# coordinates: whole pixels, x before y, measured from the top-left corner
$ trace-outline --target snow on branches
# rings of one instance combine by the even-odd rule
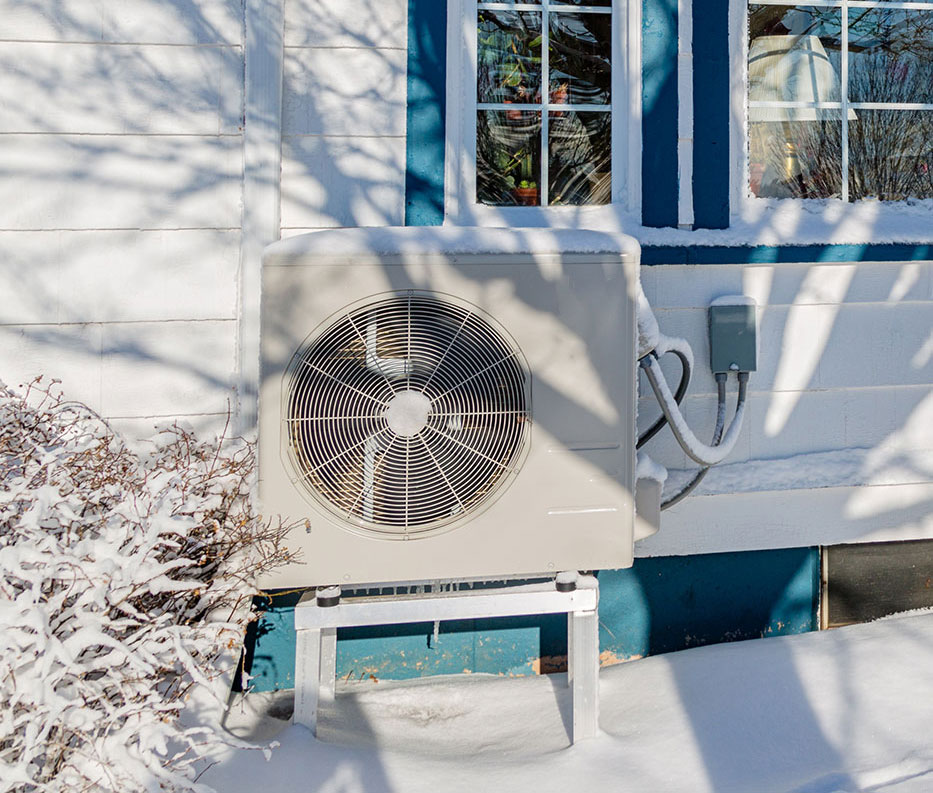
[[[99,416],[34,382],[20,395],[0,383],[0,793],[36,791],[202,791],[196,779],[199,760],[234,738],[209,726],[186,727],[179,718],[191,685],[209,686],[222,672],[222,658],[241,641],[255,574],[286,561],[283,526],[264,523],[250,511],[247,494],[254,467],[253,447],[244,443],[202,443],[178,425],[162,430],[148,453],[134,453]]]

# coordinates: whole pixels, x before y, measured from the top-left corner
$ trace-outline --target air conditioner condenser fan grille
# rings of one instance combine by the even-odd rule
[[[348,311],[311,336],[296,354],[287,370],[285,420],[289,454],[301,485],[322,504],[357,528],[401,537],[438,530],[478,508],[507,483],[520,464],[530,431],[530,376],[518,347],[475,307],[421,292],[392,294]]]

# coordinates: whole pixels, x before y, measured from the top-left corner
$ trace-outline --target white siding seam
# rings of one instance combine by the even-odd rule
[[[899,482],[875,483],[867,483],[848,485],[807,486],[770,489],[766,488],[751,490],[737,490],[726,493],[700,493],[690,497],[699,499],[708,498],[730,498],[738,496],[753,496],[776,495],[793,492],[798,493],[802,491],[824,492],[841,491],[854,491],[869,488],[884,488],[899,489],[929,484],[928,480],[918,479]],[[755,459],[746,462],[767,462],[769,461]]]
[[[168,420],[179,419],[184,419],[194,417],[220,417],[230,415],[233,420],[232,412],[222,411],[211,411],[209,412],[190,412],[182,413],[174,412],[170,414],[165,414],[157,413],[141,415],[131,414],[108,414],[104,417],[110,420],[133,420],[164,419]]]
[[[208,140],[217,139],[228,139],[239,138],[243,136],[242,132],[224,133],[195,133],[173,132],[169,133],[135,132],[98,132],[44,131],[26,130],[20,131],[6,130],[0,133],[0,136],[69,138],[74,137],[99,138],[195,138]]]
[[[341,140],[354,139],[404,139],[408,136],[404,134],[358,134],[354,133],[350,134],[320,133],[293,133],[283,133],[283,140],[309,138],[315,138]]]
[[[179,43],[146,41],[130,42],[119,42],[99,40],[66,40],[68,41],[41,39],[16,39],[0,38],[0,43],[7,44],[43,44],[59,46],[83,46],[132,47],[160,47],[198,49],[221,49],[242,50],[242,44],[222,43]]]
[[[899,383],[895,384],[869,385],[855,385],[835,386],[794,390],[795,389],[781,389],[765,388],[759,391],[749,387],[747,391],[747,396],[767,397],[774,394],[826,394],[860,392],[891,392],[912,389],[922,389],[927,390],[931,387],[929,383]],[[684,400],[708,400],[711,395],[715,396],[715,391],[698,391],[685,395]],[[653,395],[647,394],[638,398],[649,404],[656,401]],[[730,381],[727,388],[727,392],[730,396],[734,396],[735,390],[735,381]],[[755,373],[752,371],[749,384],[754,383]],[[691,383],[691,388],[696,386]]]
[[[0,227],[0,233],[4,234],[19,233],[53,233],[66,232],[87,233],[104,232],[108,233],[115,232],[132,232],[163,233],[195,231],[228,232],[237,232],[241,230],[239,226],[227,227],[211,225],[212,226],[144,227],[31,227],[26,228],[20,227]]]
[[[174,318],[99,320],[68,321],[8,322],[0,321],[0,327],[11,328],[34,328],[41,327],[74,328],[97,326],[118,326],[152,324],[185,324],[208,323],[224,323],[235,322],[237,318],[233,316],[220,316],[216,317]]]
[[[392,51],[399,51],[406,52],[408,48],[385,46],[360,46],[338,45],[321,45],[313,44],[311,45],[287,45],[283,47],[284,51],[323,50],[359,50],[371,52]]]

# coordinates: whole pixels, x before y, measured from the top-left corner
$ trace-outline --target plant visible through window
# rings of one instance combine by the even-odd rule
[[[476,118],[477,200],[485,204],[527,206],[605,204],[611,199],[611,0],[594,0],[586,5],[572,0],[533,0],[521,3],[479,2],[477,16],[477,114]]]

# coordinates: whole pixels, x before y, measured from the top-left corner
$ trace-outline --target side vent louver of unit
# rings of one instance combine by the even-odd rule
[[[436,293],[408,291],[375,296],[334,315],[308,337],[292,358],[283,382],[284,449],[298,486],[353,530],[386,538],[406,539],[447,530],[488,504],[503,491],[521,465],[530,438],[530,371],[517,345],[495,321],[467,302]]]

